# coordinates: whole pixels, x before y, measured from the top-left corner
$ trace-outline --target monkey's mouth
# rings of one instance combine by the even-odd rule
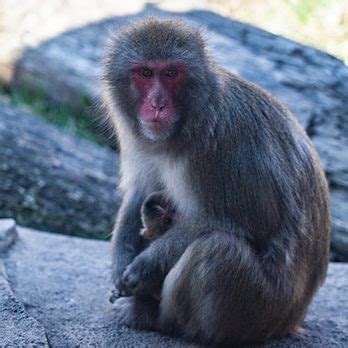
[[[173,122],[171,122],[167,120],[141,120],[142,127],[149,131],[153,132],[154,133],[161,133],[170,130],[173,126]]]

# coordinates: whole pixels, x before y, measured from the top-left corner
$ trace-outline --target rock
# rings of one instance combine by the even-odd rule
[[[119,202],[119,197],[116,189],[118,173],[118,155],[107,148],[102,148],[90,142],[76,138],[63,132],[32,115],[19,109],[12,108],[0,103],[0,217],[15,218],[20,224],[67,234],[72,233],[85,236],[104,238],[111,233],[114,218]],[[0,252],[2,243],[8,244],[11,240],[2,242],[0,237]]]
[[[38,0],[29,0],[19,10],[23,17],[30,14],[30,21],[20,23],[15,28],[13,21],[9,21],[4,27],[2,34],[4,45],[8,52],[0,62],[0,71],[11,70],[6,80],[16,88],[25,86],[32,89],[41,89],[51,98],[60,102],[64,101],[72,105],[83,107],[85,97],[99,97],[101,90],[99,83],[101,58],[110,32],[130,21],[151,15],[162,17],[180,17],[195,26],[204,26],[214,55],[228,69],[270,90],[298,116],[305,127],[323,114],[324,110],[339,109],[348,86],[344,80],[348,75],[347,69],[341,61],[325,53],[272,34],[249,25],[206,11],[171,12],[162,10],[152,5],[148,5],[143,9],[138,5],[142,2],[137,1],[138,8],[125,9],[124,4],[116,7],[112,2],[103,0],[103,9],[99,20],[89,11],[93,5],[88,6],[87,13],[76,15],[76,0],[52,0],[47,7],[38,4]],[[13,6],[6,0],[3,7],[9,18],[14,17]],[[47,20],[48,7],[53,10],[60,9],[64,15],[55,13],[55,21]],[[77,21],[83,25],[74,30],[70,28]],[[95,4],[95,11],[99,11],[99,6]],[[5,80],[7,75],[3,71],[2,75]],[[47,39],[45,32],[51,33]]]
[[[4,252],[14,243],[18,235],[15,221],[11,219],[0,219],[0,324],[0,346],[43,346],[48,347],[48,343],[43,326],[36,320],[26,312],[24,305],[14,295],[10,285],[8,282],[4,261],[2,257]]]
[[[17,237],[17,235],[16,222],[12,219],[0,219],[0,254],[4,252],[13,244]]]
[[[184,341],[168,337],[155,332],[145,331],[136,331],[119,325],[115,320],[112,306],[108,301],[111,271],[110,267],[109,244],[102,241],[95,241],[40,232],[19,227],[19,239],[3,258],[6,266],[7,277],[15,297],[9,288],[0,287],[0,319],[7,298],[22,304],[22,310],[19,315],[16,306],[7,307],[6,318],[24,318],[39,322],[44,328],[44,333],[35,325],[28,332],[23,328],[21,320],[13,321],[5,320],[2,324],[0,331],[0,345],[11,344],[11,339],[15,340],[18,332],[22,333],[22,345],[31,344],[31,330],[36,330],[36,341],[46,345],[45,334],[48,344],[53,347],[72,346],[162,347],[189,347],[194,345]],[[302,336],[269,342],[265,347],[288,347],[292,346],[311,347],[344,347],[348,341],[348,307],[346,299],[348,280],[346,276],[348,265],[331,263],[329,269],[328,279],[315,298],[310,308],[304,324],[305,332]],[[1,334],[5,330],[10,333],[7,337]],[[3,280],[0,276],[0,285]]]
[[[213,53],[226,68],[266,88],[283,102],[297,116],[312,138],[320,156],[327,174],[330,186],[343,195],[348,196],[348,113],[348,69],[343,62],[323,52],[280,37],[254,27],[208,11],[169,12],[152,5],[142,8],[144,2],[140,0],[115,6],[112,0],[89,3],[83,13],[77,11],[82,2],[75,0],[52,0],[44,6],[37,0],[28,0],[18,8],[20,16],[13,9],[12,0],[5,0],[3,8],[7,19],[0,35],[1,45],[3,54],[0,60],[0,75],[14,88],[26,88],[44,91],[51,99],[61,102],[66,102],[78,109],[84,107],[86,98],[99,98],[101,89],[98,83],[100,72],[100,61],[109,32],[125,23],[151,14],[162,17],[179,16],[193,25],[206,27],[207,34]],[[347,239],[346,228],[336,226],[348,226],[347,199],[337,204],[335,195],[332,199],[333,233],[332,245],[335,259],[348,261],[348,248],[339,241]],[[24,16],[27,20],[17,21]]]
[[[5,347],[42,346],[49,347],[44,328],[40,323],[27,313],[24,306],[14,295],[8,283],[4,274],[4,267],[3,262],[0,258],[0,340],[0,345]]]
[[[334,256],[337,261],[347,261],[348,241],[348,227],[347,223],[348,209],[348,190],[336,190],[334,187],[331,191],[332,222],[333,230],[331,241],[331,250]]]

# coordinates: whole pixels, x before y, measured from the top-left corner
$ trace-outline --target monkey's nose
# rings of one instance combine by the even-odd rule
[[[166,105],[166,101],[163,99],[159,100],[152,100],[151,104],[154,109],[158,110],[162,110],[165,106]]]

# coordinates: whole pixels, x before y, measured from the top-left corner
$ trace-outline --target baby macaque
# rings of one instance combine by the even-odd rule
[[[144,228],[141,228],[140,235],[147,239],[152,240],[157,238],[161,236],[174,224],[177,217],[175,210],[170,201],[165,198],[163,192],[159,191],[151,194],[146,198],[141,208],[141,216]]]

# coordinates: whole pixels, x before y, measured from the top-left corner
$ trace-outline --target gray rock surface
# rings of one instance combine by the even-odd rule
[[[6,266],[7,280],[2,272],[0,279],[0,346],[7,344],[12,345],[49,345],[53,347],[78,346],[153,347],[187,347],[195,345],[177,339],[168,337],[155,332],[133,330],[119,325],[115,320],[112,306],[108,302],[110,283],[110,267],[109,244],[102,241],[96,241],[45,233],[24,228],[19,228],[19,237],[17,241],[5,255],[2,260]],[[305,332],[299,337],[270,342],[264,347],[345,347],[348,343],[348,306],[346,296],[348,288],[347,276],[348,264],[330,264],[328,279],[313,301],[304,324]]]
[[[15,241],[17,237],[17,233],[16,224],[15,220],[11,219],[0,219],[0,254],[7,250]]]
[[[115,4],[113,0],[102,0],[98,2],[86,2],[75,0],[52,0],[44,5],[38,0],[29,0],[19,5],[11,0],[4,0],[3,10],[7,18],[0,33],[0,42],[3,54],[0,59],[0,76],[15,88],[26,88],[43,91],[51,98],[60,102],[64,101],[78,108],[83,107],[85,97],[93,98],[99,96],[101,90],[98,83],[100,71],[100,61],[109,32],[125,23],[151,14],[164,17],[179,16],[193,25],[205,27],[213,53],[223,65],[232,71],[262,86],[270,91],[294,112],[312,138],[325,168],[331,189],[333,227],[332,250],[334,259],[348,261],[348,79],[348,68],[340,61],[325,53],[269,33],[246,24],[205,11],[172,12],[161,10],[151,5],[142,8],[144,1],[140,0]],[[83,5],[85,9],[82,13],[78,9]]]
[[[20,224],[41,229],[46,229],[67,234],[73,233],[78,235],[105,238],[111,231],[115,214],[119,204],[119,197],[116,189],[118,173],[118,157],[116,153],[84,140],[78,139],[59,130],[55,127],[22,110],[9,107],[0,102],[0,217],[15,218]]]
[[[8,277],[6,271],[2,253],[3,253],[11,246],[18,236],[15,221],[8,219],[0,219],[0,347],[7,346],[44,346],[48,347],[48,342],[46,336],[44,327],[26,311],[24,306],[13,293],[11,286],[8,281]]]

